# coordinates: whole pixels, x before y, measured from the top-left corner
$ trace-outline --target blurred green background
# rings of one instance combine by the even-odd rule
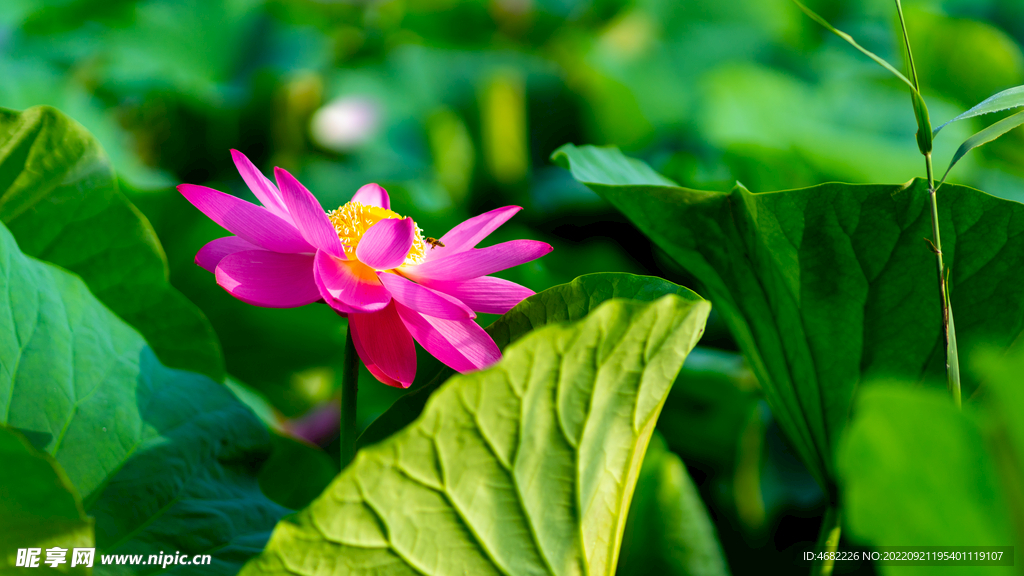
[[[342,362],[344,323],[323,305],[293,310],[258,309],[235,301],[192,261],[203,243],[226,234],[173,191],[178,182],[205,184],[255,201],[230,163],[229,147],[240,149],[267,173],[276,165],[290,170],[330,209],[345,202],[359,185],[373,181],[387,187],[397,212],[414,217],[426,235],[437,237],[467,217],[507,203],[526,209],[490,239],[534,238],[553,244],[553,254],[504,275],[538,291],[588,272],[617,271],[660,275],[700,291],[700,286],[665,258],[604,202],[547,160],[553,149],[566,142],[617,145],[688,187],[723,191],[738,180],[754,191],[786,189],[827,181],[902,182],[923,174],[908,93],[890,75],[811,22],[789,0],[371,0],[362,1],[292,0],[5,0],[0,15],[0,106],[17,109],[50,103],[82,123],[101,141],[115,164],[123,189],[151,220],[166,250],[173,284],[204,310],[220,337],[229,373],[265,397],[283,421],[331,403]],[[787,449],[724,327],[713,318],[702,346],[687,365],[658,425],[670,448],[683,456],[713,514],[734,573],[791,561],[788,551],[814,540],[822,508],[821,494]],[[905,0],[904,5],[925,96],[936,126],[997,91],[1024,83],[1024,3],[1019,0]],[[1017,130],[962,161],[950,180],[1013,199],[1024,199],[1024,136]],[[894,4],[889,0],[818,1],[807,4],[891,62],[899,63]],[[376,384],[364,373],[359,412],[365,425],[402,393]],[[946,128],[934,154],[941,169],[963,138],[995,118],[985,117]],[[437,361],[420,354],[420,381],[429,380]]]

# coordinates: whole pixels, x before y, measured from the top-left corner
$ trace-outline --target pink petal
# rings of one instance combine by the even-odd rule
[[[390,377],[374,364],[372,360],[363,347],[357,335],[352,329],[350,323],[349,334],[353,339],[354,346],[358,355],[370,373],[379,381],[389,386],[400,388],[406,387],[400,382]]]
[[[532,290],[510,281],[490,276],[484,276],[461,282],[430,280],[426,285],[433,289],[454,297],[475,311],[483,313],[504,314],[523,300],[535,294]]]
[[[302,236],[294,226],[264,208],[207,187],[181,183],[177,188],[179,192],[203,213],[225,229],[242,238],[267,250],[284,253],[311,253],[315,250]]]
[[[287,209],[301,234],[310,244],[338,258],[345,258],[343,248],[337,233],[323,209],[314,196],[296,179],[288,172],[280,168],[275,168],[275,175]]]
[[[416,353],[414,341],[398,314],[394,302],[380,311],[368,314],[350,314],[349,319],[349,327],[357,336],[357,340],[366,355],[372,359],[372,365],[389,378],[398,381],[404,389],[413,382],[416,371]]]
[[[440,294],[398,275],[387,272],[378,272],[378,277],[396,301],[418,312],[431,316],[449,319],[470,319],[476,316],[467,306],[460,302],[456,298]]]
[[[244,154],[237,150],[231,148],[231,155],[239,173],[248,187],[268,210],[287,221],[292,222],[278,190],[276,186],[260,172]]]
[[[464,221],[453,228],[440,239],[444,247],[436,246],[428,252],[426,259],[428,261],[437,259],[473,248],[491,233],[523,208],[517,206],[506,206],[482,214]]]
[[[448,366],[460,372],[466,372],[486,367],[500,360],[501,352],[489,335],[472,320],[450,320],[425,316],[397,302],[396,307],[403,322],[416,341],[432,355]]]
[[[371,183],[360,187],[350,200],[365,205],[377,206],[386,209],[390,209],[390,202],[388,194],[384,188],[375,183]]]
[[[231,294],[242,301],[258,306],[274,308],[285,308],[296,307],[318,301],[321,297],[312,275],[314,256],[306,254],[284,254],[262,250],[252,250],[230,254],[221,260],[215,271],[217,282]]]
[[[380,382],[389,386],[400,388],[408,388],[409,383],[404,384],[390,377],[374,364],[366,364],[364,363],[371,374]]]
[[[211,241],[202,247],[197,253],[195,257],[195,263],[213,274],[217,266],[222,259],[228,255],[236,252],[254,250],[258,250],[259,247],[236,236],[227,236],[229,237],[218,238]]]
[[[431,280],[463,281],[497,272],[544,256],[552,250],[551,246],[543,242],[531,240],[515,240],[480,249],[472,249],[403,269],[404,275],[418,282],[429,284]]]
[[[384,308],[391,299],[391,295],[377,277],[375,271],[360,262],[340,260],[322,251],[318,251],[315,259],[314,280],[323,299],[336,310],[344,313],[375,312]]]
[[[356,248],[356,255],[359,261],[377,270],[384,270],[396,268],[403,264],[414,240],[415,226],[411,218],[403,219],[382,219],[368,229],[363,235]]]

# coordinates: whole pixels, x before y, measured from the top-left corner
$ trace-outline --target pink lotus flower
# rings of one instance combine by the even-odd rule
[[[313,195],[287,171],[275,167],[276,187],[241,153],[232,149],[233,159],[244,181],[261,202],[259,206],[207,187],[185,184],[176,187],[195,207],[235,236],[216,239],[204,246],[195,257],[196,264],[215,274],[218,284],[239,300],[258,306],[280,308],[297,307],[322,300],[348,319],[351,338],[361,360],[378,380],[393,387],[409,387],[417,371],[414,340],[449,367],[461,372],[481,369],[499,360],[502,355],[489,335],[474,322],[475,312],[502,314],[533,293],[526,287],[488,275],[538,258],[551,251],[551,245],[534,240],[516,240],[480,249],[474,247],[522,208],[515,206],[499,208],[467,220],[453,228],[438,241],[425,238],[413,220],[391,211],[388,193],[376,183],[362,186],[347,204],[326,213]]]

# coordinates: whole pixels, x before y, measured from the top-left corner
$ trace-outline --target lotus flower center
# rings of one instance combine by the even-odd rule
[[[328,218],[334,227],[343,245],[346,257],[350,259],[356,259],[356,249],[365,232],[376,223],[384,219],[403,219],[401,215],[391,210],[358,202],[353,201],[327,213]],[[403,265],[414,265],[421,264],[425,259],[427,251],[427,245],[422,235],[422,231],[414,222],[415,230],[414,240]]]

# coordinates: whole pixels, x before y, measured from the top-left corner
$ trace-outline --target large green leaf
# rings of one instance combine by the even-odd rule
[[[866,386],[858,398],[852,421],[837,458],[841,477],[844,512],[849,537],[862,543],[891,546],[1012,546],[1014,539],[996,468],[986,450],[983,433],[974,417],[957,410],[942,391],[912,389],[908,387]],[[936,567],[886,567],[886,572],[904,574],[933,574]],[[1013,568],[985,567],[985,574],[1016,574]],[[965,573],[974,573],[977,569],[959,568]]]
[[[200,372],[220,381],[224,375],[223,360],[215,334],[202,312],[169,284],[165,255],[149,222],[119,191],[110,163],[97,141],[80,125],[51,107],[34,107],[21,113],[0,109],[0,220],[12,231],[24,253],[56,264],[79,275],[99,300],[143,334],[161,360],[169,366]]]
[[[501,350],[531,331],[550,323],[580,320],[602,303],[613,298],[623,298],[640,301],[652,301],[667,294],[674,294],[686,299],[697,301],[702,299],[690,290],[660,278],[620,273],[597,273],[581,276],[569,283],[555,286],[526,299],[485,329]],[[419,416],[431,394],[456,372],[444,367],[428,384],[398,400],[362,433],[357,446],[362,447],[382,440],[409,424]]]
[[[665,441],[659,434],[655,434],[647,451],[630,507],[617,572],[618,576],[642,576],[656,574],[662,576],[723,576],[729,573],[711,521],[698,492],[679,457],[667,449]]]
[[[167,368],[161,365],[141,336],[97,301],[80,279],[56,267],[22,255],[9,231],[0,225],[0,424],[18,429],[61,465],[95,523],[97,553],[155,554],[162,550],[214,555],[213,564],[204,570],[177,568],[180,574],[233,574],[246,559],[260,551],[274,524],[287,510],[269,501],[260,491],[256,474],[271,449],[267,429],[226,387],[201,375]],[[140,566],[130,573],[152,573],[156,566]]]
[[[926,184],[918,179],[905,185],[863,185],[829,184],[792,191],[754,194],[739,186],[729,193],[696,191],[668,184],[643,163],[624,157],[618,150],[566,145],[554,154],[555,160],[572,171],[573,176],[610,201],[654,241],[703,283],[709,297],[723,316],[762,385],[774,415],[813,474],[834,496],[833,449],[846,422],[856,387],[864,378],[893,376],[914,381],[940,379],[943,373],[940,297],[933,256],[924,240],[931,232]],[[1007,347],[1024,328],[1024,294],[1018,288],[1024,281],[1024,206],[965,187],[944,186],[938,200],[945,258],[950,270],[952,306],[956,311],[958,342],[962,357],[981,344]],[[977,388],[976,379],[963,382],[965,399]]]
[[[243,574],[613,574],[627,510],[648,441],[661,407],[685,357],[700,336],[710,308],[709,303],[668,295],[649,304],[612,299],[575,324],[553,324],[532,332],[507,349],[502,361],[487,370],[453,377],[432,396],[420,418],[390,438],[360,451],[355,460],[309,508],[279,524],[262,556],[248,565]]]
[[[856,542],[873,545],[952,546],[1020,546],[1024,540],[1024,430],[1020,416],[1024,408],[1024,391],[1020,377],[1024,368],[1024,355],[1005,356],[987,352],[976,355],[971,369],[986,381],[986,391],[977,402],[957,411],[942,391],[914,389],[907,385],[875,385],[866,387],[857,399],[851,423],[837,454],[848,538]],[[883,574],[932,574],[935,567],[884,566]],[[1018,574],[1012,567],[985,567],[985,574]],[[977,573],[977,568],[963,568],[949,573]]]
[[[0,470],[0,573],[15,568],[18,548],[37,548],[44,549],[56,546],[68,549],[68,563],[60,567],[62,573],[85,574],[85,566],[71,571],[69,554],[74,547],[94,547],[93,522],[86,516],[79,497],[62,469],[50,456],[35,449],[21,434],[0,426],[0,460],[5,464]],[[37,566],[47,568],[42,562],[47,558],[43,551],[38,558]]]

